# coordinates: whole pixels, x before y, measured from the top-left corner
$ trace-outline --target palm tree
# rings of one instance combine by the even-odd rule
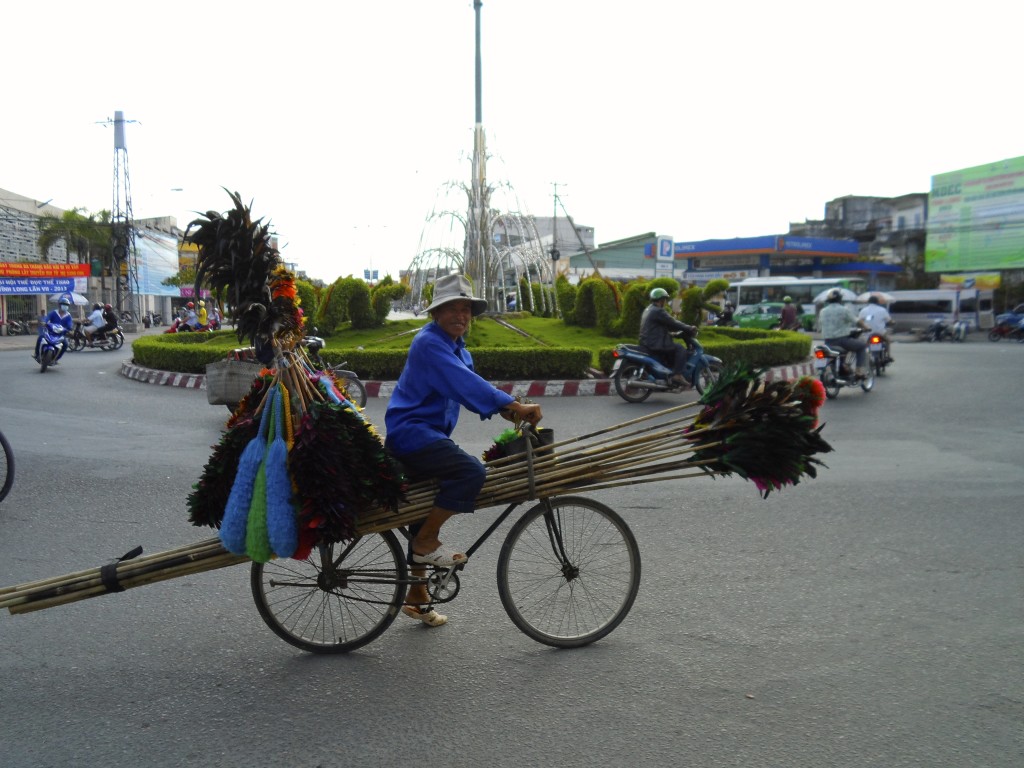
[[[45,260],[52,245],[63,240],[69,253],[76,252],[80,263],[91,263],[91,254],[96,253],[106,257],[102,260],[109,266],[111,243],[111,217],[109,211],[103,210],[96,214],[83,215],[84,209],[78,208],[64,212],[60,218],[49,216],[40,217],[38,245]]]

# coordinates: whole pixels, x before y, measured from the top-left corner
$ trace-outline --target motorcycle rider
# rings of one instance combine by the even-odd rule
[[[883,340],[886,360],[887,364],[892,363],[893,359],[891,355],[891,335],[889,330],[893,321],[888,311],[880,302],[877,296],[869,296],[868,304],[859,311],[858,318],[866,324],[869,332],[880,336]]]
[[[197,313],[198,329],[208,330],[208,314],[204,300],[199,300],[199,308]]]
[[[118,317],[111,304],[108,303],[104,305],[102,313],[104,325],[98,329],[97,335],[102,338],[105,334],[114,330],[118,327],[119,321]]]
[[[649,294],[650,303],[643,313],[638,345],[673,371],[669,382],[678,386],[686,386],[686,380],[682,374],[687,358],[686,348],[674,342],[671,332],[680,332],[688,341],[697,335],[697,328],[686,324],[673,318],[665,308],[669,295],[665,289],[656,286]]]
[[[60,299],[57,310],[51,310],[47,315],[45,319],[45,323],[54,323],[60,325],[65,329],[65,333],[62,337],[61,342],[61,349],[53,363],[55,365],[57,361],[62,357],[67,348],[68,344],[66,334],[72,330],[73,326],[73,319],[70,313],[70,301],[62,296]],[[33,357],[38,363],[43,336],[43,332],[37,336],[37,340]]]
[[[97,333],[106,323],[103,313],[103,309],[102,305],[98,303],[94,303],[92,310],[87,319],[87,323],[83,329],[87,342],[91,344],[93,335]]]
[[[867,377],[867,343],[862,339],[849,336],[854,328],[866,329],[866,324],[842,303],[842,294],[839,288],[829,291],[826,301],[826,305],[821,311],[819,318],[824,343],[829,347],[856,352],[856,367],[855,376],[858,380]]]
[[[802,326],[798,314],[797,306],[793,304],[791,297],[787,295],[783,299],[784,306],[781,311],[780,318],[780,330],[799,330]]]
[[[186,306],[184,316],[183,325],[188,327],[186,330],[197,331],[199,328],[199,321],[195,309],[195,302],[189,301]],[[182,329],[179,325],[179,330],[183,330]]]

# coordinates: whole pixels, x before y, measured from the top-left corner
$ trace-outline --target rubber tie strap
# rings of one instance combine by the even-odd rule
[[[108,592],[122,592],[126,589],[121,583],[118,577],[117,570],[118,565],[123,561],[132,559],[142,554],[143,549],[140,544],[114,561],[105,565],[100,568],[100,577],[102,583]]]

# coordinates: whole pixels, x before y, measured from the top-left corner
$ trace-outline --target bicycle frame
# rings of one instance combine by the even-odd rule
[[[405,583],[409,586],[425,584],[429,586],[433,584],[438,593],[447,589],[452,580],[457,578],[457,572],[465,568],[474,553],[487,542],[500,525],[524,502],[513,502],[507,506],[466,551],[467,560],[450,567],[422,566],[433,570],[435,578],[440,573],[440,579],[436,581],[430,576],[418,577],[408,576]],[[538,499],[545,507],[545,523],[553,549],[562,562],[563,571],[569,579],[567,571],[571,571],[573,567],[568,560],[562,540],[560,524],[556,521],[549,498]],[[451,601],[457,595],[457,591],[431,602],[442,603]],[[408,527],[400,527],[399,531],[406,540],[411,540],[412,537]]]

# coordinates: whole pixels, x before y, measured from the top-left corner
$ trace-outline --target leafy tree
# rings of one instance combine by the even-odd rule
[[[297,279],[293,282],[295,282],[296,293],[299,300],[299,307],[302,309],[304,317],[308,319],[315,317],[318,304],[318,290],[313,284],[305,280]]]
[[[577,324],[584,327],[596,327],[608,335],[614,335],[614,326],[618,317],[620,301],[617,284],[600,277],[590,277],[580,283],[574,307],[574,317]]]
[[[629,283],[623,293],[622,302],[622,311],[615,325],[616,335],[623,336],[639,336],[642,314],[649,302],[649,295],[651,288],[647,281],[640,280]]]
[[[314,316],[316,325],[323,336],[331,336],[339,325],[347,320],[351,319],[351,301],[354,294],[362,289],[366,294],[364,305],[368,313],[369,301],[368,290],[364,282],[350,276],[343,278],[339,278],[324,291]]]
[[[408,294],[410,290],[407,285],[394,282],[389,274],[371,289],[370,296],[372,311],[378,327],[384,324],[394,301],[400,300]]]
[[[101,259],[109,269],[111,250],[111,240],[112,232],[110,211],[103,210],[96,214],[84,215],[82,207],[64,211],[60,218],[48,215],[40,217],[38,244],[42,256],[46,259],[49,249],[60,241],[64,241],[67,251],[77,253],[81,263],[91,263],[93,254],[105,257]]]
[[[558,305],[561,309],[562,319],[565,324],[572,325],[576,324],[574,313],[577,294],[577,287],[571,284],[564,275],[558,275],[555,287]]]
[[[193,286],[195,282],[196,271],[194,266],[186,266],[177,273],[168,277],[161,281],[162,285],[179,287],[184,286]]]

